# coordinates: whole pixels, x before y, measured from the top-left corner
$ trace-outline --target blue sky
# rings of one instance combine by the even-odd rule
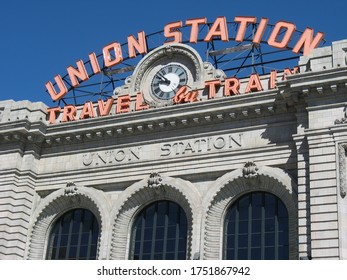
[[[29,0],[1,1],[0,18],[0,29],[1,39],[0,50],[2,55],[0,72],[1,92],[1,100],[12,99],[19,100],[42,101],[49,106],[53,106],[51,99],[45,91],[45,83],[53,80],[56,74],[66,75],[66,67],[75,64],[78,59],[88,60],[88,54],[92,52],[99,54],[104,46],[114,41],[122,43],[126,42],[127,36],[143,30],[148,34],[162,30],[167,23],[180,20],[184,21],[191,18],[206,17],[209,22],[213,22],[217,16],[225,16],[228,21],[233,21],[235,16],[256,16],[259,20],[262,16],[269,18],[269,23],[274,24],[279,20],[292,21],[300,31],[309,26],[316,32],[321,31],[325,33],[326,45],[331,45],[332,41],[347,39],[347,21],[346,16],[347,2],[343,0],[334,0],[322,2],[308,0],[276,1],[272,0],[262,1],[257,0],[237,1],[228,0],[210,1],[204,0],[196,1],[182,0],[166,1],[160,0],[134,1],[121,1],[61,0],[57,1]]]

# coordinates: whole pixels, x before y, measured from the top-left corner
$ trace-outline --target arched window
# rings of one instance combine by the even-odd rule
[[[135,219],[132,231],[132,243],[130,259],[155,260],[153,259],[182,260],[186,259],[187,249],[187,218],[185,213],[179,205],[170,201],[159,201],[149,205],[140,212]]]
[[[96,259],[97,245],[99,234],[99,226],[97,220],[91,211],[84,209],[74,209],[63,214],[54,224],[50,234],[47,253],[47,259],[78,259],[82,260],[91,259]]]
[[[224,259],[268,259],[272,260],[279,259],[289,259],[288,216],[288,212],[282,201],[274,195],[264,192],[255,192],[243,196],[236,201],[228,210],[225,221],[224,234]]]

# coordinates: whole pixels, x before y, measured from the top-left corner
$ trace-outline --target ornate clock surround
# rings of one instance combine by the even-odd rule
[[[154,99],[150,91],[150,85],[152,81],[153,72],[156,72],[155,68],[159,69],[168,64],[177,64],[185,68],[188,73],[188,85],[191,87],[200,87],[199,83],[203,80],[204,64],[199,54],[192,48],[186,45],[180,44],[166,44],[152,51],[141,60],[135,69],[131,79],[131,92],[142,92],[144,96],[145,101],[153,107],[159,107],[171,104],[173,100],[165,101],[161,101]]]

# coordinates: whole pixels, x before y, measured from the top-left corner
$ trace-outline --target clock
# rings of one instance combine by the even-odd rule
[[[178,64],[173,63],[165,66],[160,69],[155,73],[151,83],[151,94],[156,98],[160,100],[169,100],[173,98],[180,87],[187,84],[188,80],[188,75],[186,70],[182,66]]]
[[[144,102],[153,108],[166,106],[174,104],[173,98],[180,88],[187,85],[190,88],[197,88],[202,87],[200,83],[204,65],[198,53],[192,48],[186,45],[180,44],[167,44],[153,50],[148,54],[142,58],[136,67],[130,80],[129,87],[136,93],[141,92],[143,95]]]

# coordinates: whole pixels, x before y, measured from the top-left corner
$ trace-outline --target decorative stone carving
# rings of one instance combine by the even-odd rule
[[[200,260],[200,252],[196,252],[193,257],[193,260]]]
[[[344,53],[345,63],[347,66],[347,48],[346,47],[344,48],[341,49],[346,53]]]
[[[335,120],[335,124],[343,124],[347,123],[347,119],[346,108],[344,110],[344,117],[341,119],[337,119]]]
[[[244,177],[248,179],[252,178],[256,178],[258,175],[258,168],[254,162],[247,162],[244,166],[242,172]]]
[[[68,182],[66,185],[66,187],[64,191],[64,195],[67,196],[71,197],[76,195],[78,193],[78,189],[75,183],[73,182]]]
[[[3,114],[5,107],[0,107],[0,122],[2,118],[4,114]]]
[[[338,146],[339,168],[339,176],[340,190],[340,194],[343,199],[345,197],[347,192],[347,188],[346,183],[347,185],[346,178],[347,174],[346,173],[346,152],[347,144],[341,144]]]
[[[159,195],[164,192],[164,188],[162,184],[162,179],[159,173],[156,172],[152,172],[149,177],[147,181],[147,184],[148,188],[152,188],[155,192],[158,196]]]
[[[155,172],[154,172],[152,173],[151,173],[149,177],[147,182],[148,186],[148,187],[153,188],[160,188],[158,187],[162,186],[162,179],[159,173]]]
[[[173,56],[173,50],[172,46],[168,45],[166,45],[164,49],[164,53],[171,59]]]
[[[343,124],[347,123],[347,118],[343,118],[340,120],[336,119],[335,122],[335,124]]]

